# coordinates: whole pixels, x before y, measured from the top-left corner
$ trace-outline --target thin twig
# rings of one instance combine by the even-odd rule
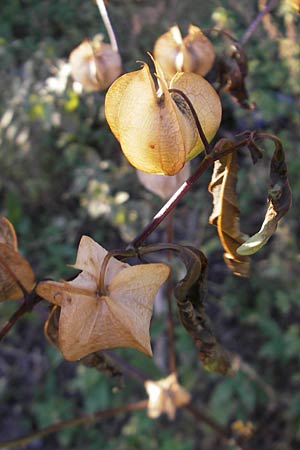
[[[147,238],[171,212],[177,204],[186,194],[205,171],[213,164],[215,160],[219,159],[247,145],[248,139],[244,139],[230,147],[226,148],[225,150],[219,151],[217,155],[213,151],[203,159],[192,175],[184,182],[167,202],[163,206],[138,236],[128,244],[128,248],[139,247]]]
[[[0,341],[6,336],[11,329],[22,316],[26,313],[31,311],[33,307],[34,306],[42,300],[41,298],[37,297],[36,297],[31,301],[25,300],[22,304],[9,319],[0,331]]]
[[[104,0],[96,0],[96,3],[98,7],[101,16],[106,29],[108,34],[113,51],[118,52],[118,46],[114,31],[109,18],[105,4]]]
[[[251,23],[245,32],[240,41],[240,45],[243,46],[247,43],[251,36],[254,32],[259,24],[262,20],[264,16],[270,12],[276,5],[278,2],[278,0],[270,0],[270,1],[266,6],[257,16]]]
[[[218,423],[212,418],[198,409],[189,403],[188,405],[184,406],[184,409],[190,413],[197,421],[205,424],[209,426],[213,430],[221,437],[228,442],[236,446],[237,449],[242,450],[247,450],[240,442],[238,442],[227,427],[224,427]]]
[[[0,443],[0,448],[10,448],[24,446],[29,443],[37,439],[58,431],[65,428],[73,426],[85,424],[92,423],[127,412],[131,412],[147,408],[148,400],[143,400],[141,401],[121,406],[114,408],[108,409],[89,414],[83,416],[61,421],[37,431],[17,439],[1,442]]]
[[[118,355],[117,355],[109,350],[103,350],[103,354],[106,355],[115,363],[121,368],[121,370],[131,378],[139,382],[144,385],[145,381],[149,379],[149,376],[148,376],[136,368],[134,367],[129,363]]]
[[[191,413],[197,421],[204,423],[214,430],[217,434],[221,436],[225,439],[228,440],[231,438],[231,434],[229,433],[228,429],[222,426],[209,416],[202,412],[192,405],[188,404],[188,405],[184,406],[184,409]]]

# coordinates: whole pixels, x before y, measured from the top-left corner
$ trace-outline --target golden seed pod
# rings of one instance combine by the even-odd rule
[[[69,58],[69,62],[71,66],[71,72],[74,80],[80,83],[86,91],[94,91],[107,88],[120,74],[122,70],[121,58],[118,52],[113,50],[110,44],[103,43],[100,37],[96,36],[92,42],[85,40],[77,47],[72,51]]]
[[[180,89],[190,100],[197,114],[208,142],[212,140],[219,126],[221,119],[221,103],[218,95],[212,86],[201,76],[191,73],[179,73],[174,76],[168,86],[160,66],[155,63],[159,89],[156,91],[154,82],[147,64],[143,65],[142,69],[124,75],[117,79],[108,90],[105,101],[105,112],[108,123],[113,133],[120,143],[123,152],[130,163],[136,168],[145,172],[166,175],[174,175],[180,171],[187,160],[191,159],[203,150],[204,146],[201,140],[190,109],[184,99],[177,93],[170,93],[168,88]]]
[[[179,28],[177,25],[170,28],[170,30],[159,37],[154,46],[154,58],[161,66],[167,78],[169,79],[177,72],[193,72],[203,76],[205,76],[212,67],[215,57],[214,47],[208,38],[204,35],[199,27],[190,24],[187,36],[183,39]]]

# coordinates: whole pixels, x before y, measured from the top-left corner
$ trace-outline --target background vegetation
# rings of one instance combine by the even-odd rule
[[[78,242],[82,234],[88,234],[109,249],[124,245],[136,235],[162,204],[161,200],[143,189],[137,179],[135,171],[125,160],[104,119],[103,102],[105,93],[75,94],[64,67],[70,51],[84,39],[106,31],[93,1],[12,0],[2,5],[0,21],[1,89],[0,118],[0,214],[8,217],[16,228],[22,253],[28,258],[39,277],[66,277],[73,273],[66,265],[74,262]],[[211,197],[207,190],[210,174],[206,174],[176,209],[174,238],[178,242],[199,246],[209,257],[209,312],[220,340],[236,357],[241,369],[232,379],[204,372],[197,358],[192,343],[183,328],[178,327],[176,345],[181,383],[192,391],[194,399],[205,412],[225,426],[239,420],[254,426],[253,447],[260,450],[294,450],[300,447],[300,290],[299,199],[300,195],[299,122],[300,98],[299,69],[299,16],[287,1],[279,1],[275,9],[257,29],[246,46],[249,62],[248,88],[251,101],[258,105],[255,111],[243,110],[224,94],[223,122],[218,137],[229,137],[247,128],[261,130],[278,135],[286,150],[293,193],[293,208],[281,223],[274,239],[252,259],[252,274],[249,280],[236,278],[226,269],[216,231],[208,222],[211,206]],[[64,361],[57,350],[49,346],[42,333],[47,311],[44,304],[22,319],[2,343],[0,349],[0,440],[12,439],[62,419],[143,398],[144,390],[128,379],[122,390],[115,379],[109,379],[95,370]],[[184,30],[190,22],[203,28],[218,26],[240,38],[259,10],[256,1],[239,2],[234,0],[204,2],[188,0],[121,1],[110,0],[109,12],[119,42],[125,70],[136,69],[136,60],[145,60],[157,37],[176,22]],[[178,414],[175,423],[170,423],[165,417],[153,422],[142,411],[89,426],[66,429],[28,445],[27,449],[75,449],[132,450],[136,449],[227,450],[233,448],[208,427],[200,424],[184,412]],[[251,235],[259,228],[264,212],[268,176],[266,163],[252,168],[249,159],[240,157],[241,174],[239,181],[243,229]],[[165,324],[165,306],[160,299],[157,303],[152,329],[156,368],[151,361],[136,352],[128,350],[120,353],[155,377],[167,372]],[[1,323],[5,322],[16,308],[16,303],[1,304]],[[163,240],[165,229],[162,225],[151,240]],[[223,45],[218,37],[214,42],[221,52]]]

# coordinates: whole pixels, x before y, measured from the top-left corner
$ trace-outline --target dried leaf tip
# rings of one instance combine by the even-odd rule
[[[71,282],[56,282],[48,281],[40,283],[37,289],[37,293],[47,300],[61,307],[58,330],[58,345],[65,359],[72,360],[77,360],[93,352],[105,349],[121,347],[133,348],[152,356],[149,330],[153,304],[155,296],[159,288],[169,275],[170,268],[163,264],[147,264],[132,266],[121,262],[114,258],[110,258],[105,274],[106,295],[99,294],[99,282],[100,270],[107,251],[89,237],[83,236],[80,242],[75,267],[83,271]]]

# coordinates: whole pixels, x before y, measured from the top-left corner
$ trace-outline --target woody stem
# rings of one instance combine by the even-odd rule
[[[191,176],[184,182],[167,202],[163,206],[138,236],[129,243],[127,248],[137,248],[150,236],[163,220],[167,217],[177,204],[186,194],[205,171],[217,160],[247,145],[248,139],[242,139],[241,141],[223,150],[216,152],[213,151],[204,158]]]

